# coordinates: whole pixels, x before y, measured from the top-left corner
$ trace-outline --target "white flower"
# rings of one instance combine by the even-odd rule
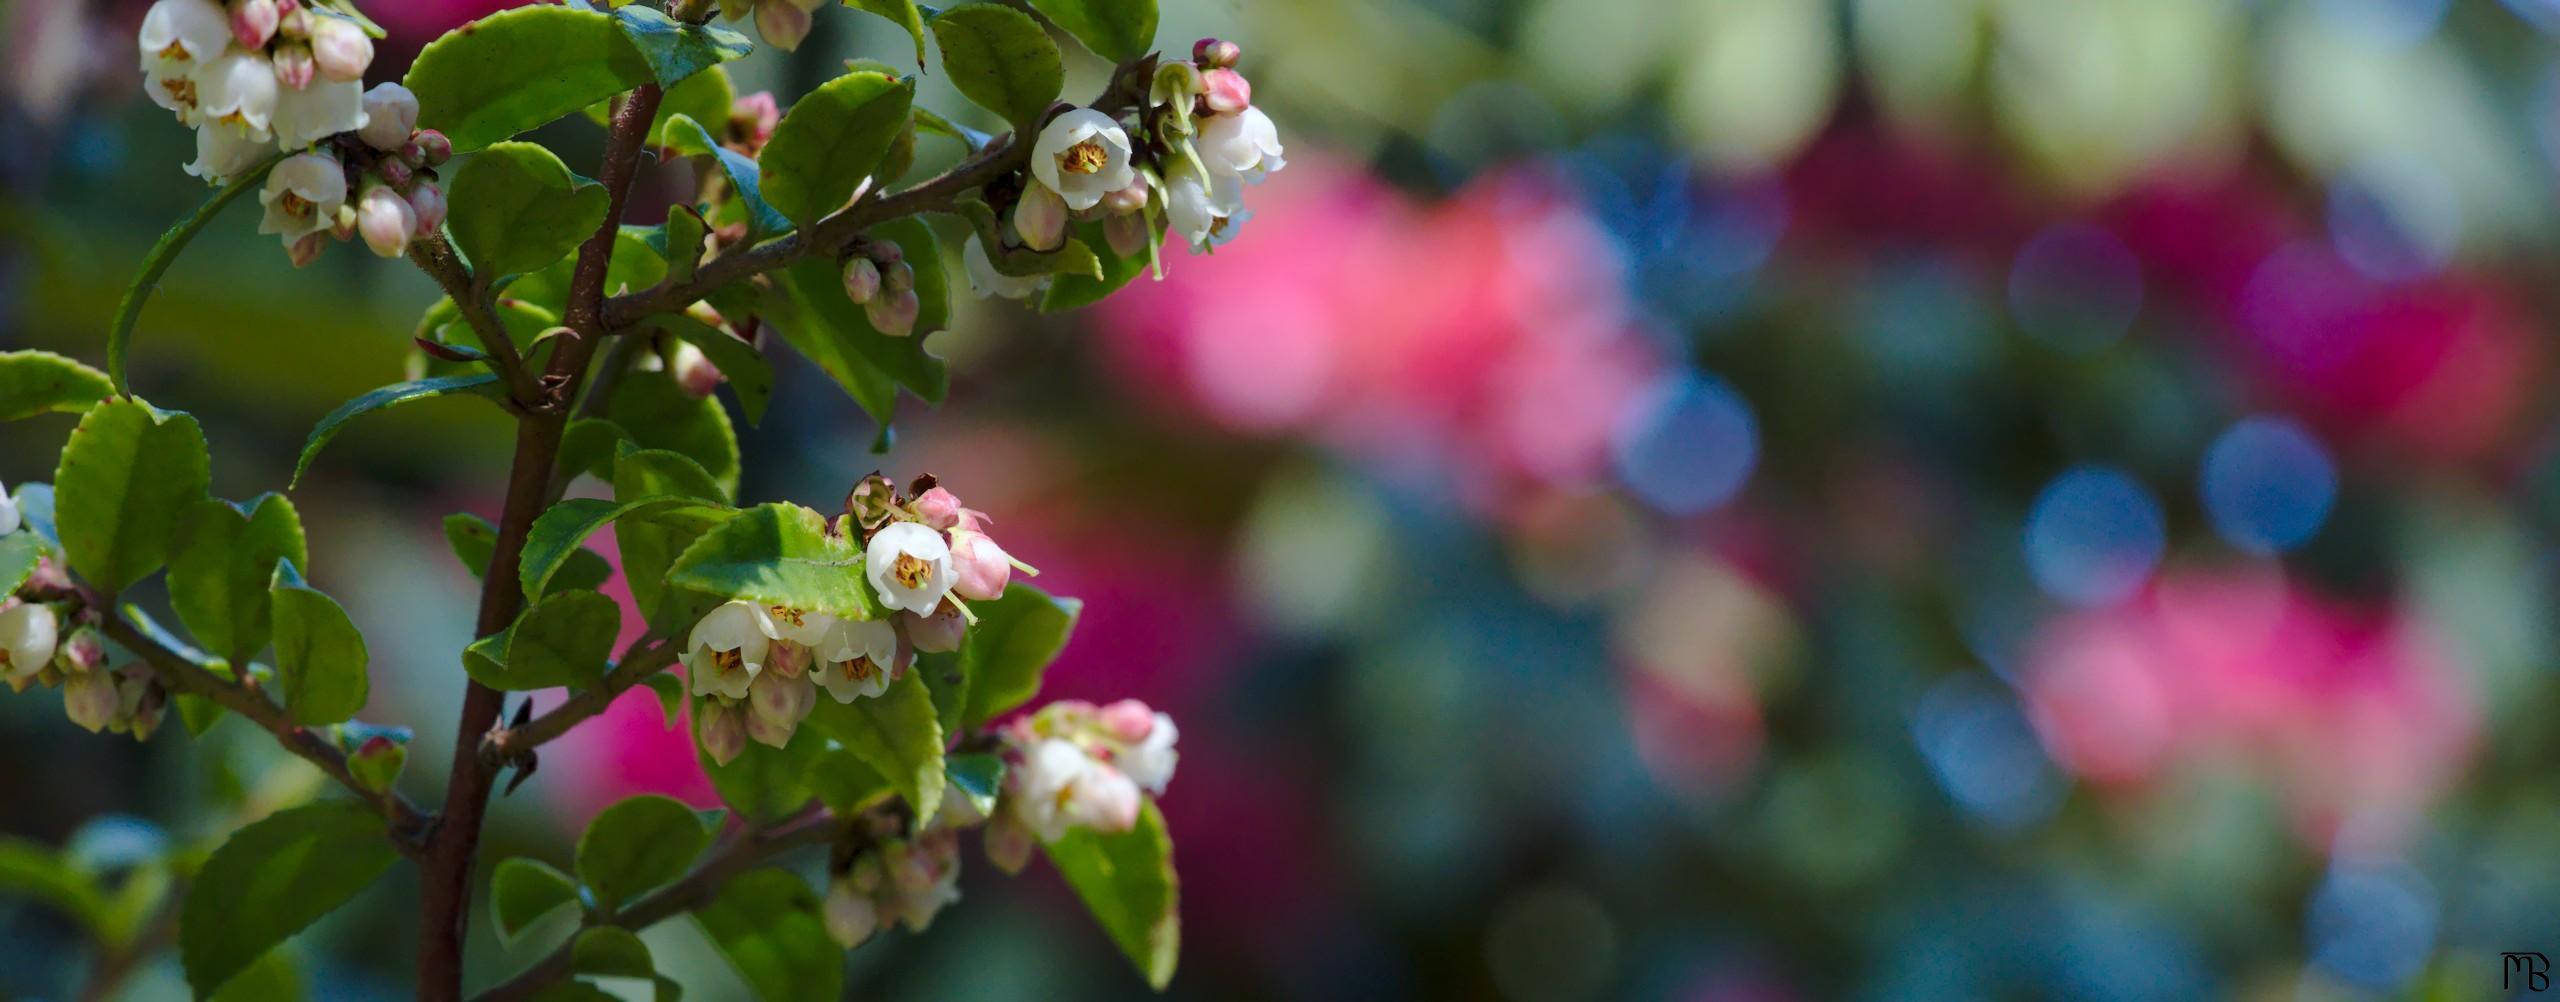
[[[1241,183],[1237,174],[1204,176],[1179,161],[1167,180],[1166,219],[1171,230],[1199,251],[1230,239],[1245,217],[1242,206]]]
[[[0,610],[0,678],[13,681],[29,677],[44,669],[55,657],[58,634],[58,621],[52,609],[41,604],[27,603]]]
[[[923,932],[942,908],[959,900],[957,881],[959,866],[957,832],[950,829],[933,829],[905,842],[890,842],[880,849],[881,885],[881,918],[884,923],[894,920],[904,923],[910,931]]]
[[[181,62],[157,61],[146,69],[145,89],[148,95],[155,104],[174,113],[182,124],[193,126],[202,122],[197,75],[206,63],[190,60]]]
[[[1080,211],[1090,208],[1111,191],[1127,186],[1133,179],[1129,139],[1117,121],[1110,116],[1086,107],[1061,114],[1041,130],[1032,153],[1031,171],[1039,183],[1058,193],[1070,208]]]
[[[267,138],[279,104],[279,90],[273,69],[263,55],[234,48],[204,65],[195,76],[196,92],[204,127],[233,128],[260,140]]]
[[[919,523],[901,521],[885,526],[872,536],[865,556],[866,574],[885,608],[928,615],[941,603],[956,579],[946,542],[940,533]]]
[[[1135,746],[1124,750],[1115,757],[1115,763],[1134,783],[1151,793],[1162,794],[1169,783],[1178,762],[1178,754],[1173,747],[1178,737],[1178,730],[1169,714],[1157,711],[1146,737]]]
[[[762,668],[771,642],[769,619],[764,609],[752,603],[732,600],[711,611],[692,629],[684,658],[694,695],[719,695],[733,700],[747,698],[751,683]]]
[[[1127,831],[1134,823],[1141,804],[1136,784],[1119,770],[1092,758],[1083,748],[1064,738],[1043,739],[1029,750],[1013,775],[1015,797],[1011,798],[1018,819],[1045,841],[1057,841],[1071,828],[1083,827],[1105,832]]]
[[[419,228],[415,212],[407,200],[389,186],[377,184],[369,188],[359,200],[357,220],[358,229],[368,246],[380,257],[395,258],[404,255],[411,234]]]
[[[386,81],[363,93],[360,102],[367,121],[358,130],[359,138],[374,149],[395,153],[408,142],[414,132],[419,103],[413,93],[399,83]]]
[[[103,670],[74,672],[64,681],[63,694],[65,713],[73,723],[93,733],[101,731],[115,721],[124,702],[113,673]]]
[[[280,235],[289,243],[303,236],[329,228],[347,195],[343,168],[335,158],[321,153],[303,153],[285,159],[270,172],[259,200],[266,209],[258,233]]]
[[[22,520],[18,504],[5,487],[5,483],[0,483],[0,536],[16,531],[20,527]]]
[[[823,914],[828,933],[842,948],[851,949],[868,940],[877,930],[880,924],[879,912],[871,898],[856,888],[850,879],[840,877],[832,882],[823,906]]]
[[[1202,128],[1196,147],[1209,171],[1237,175],[1250,182],[1259,182],[1263,177],[1284,167],[1283,149],[1273,121],[1258,108],[1248,107],[1237,113],[1211,116]]]
[[[967,238],[964,250],[964,269],[973,292],[982,298],[1001,297],[1011,299],[1023,299],[1046,288],[1049,283],[1049,276],[1010,276],[996,270],[979,237],[973,234]]]
[[[897,643],[895,629],[885,621],[833,620],[825,636],[812,648],[816,651],[818,680],[837,702],[846,703],[884,693],[890,682],[890,667],[895,661]]]
[[[276,150],[272,142],[234,129],[217,127],[204,127],[197,130],[197,159],[183,168],[187,173],[213,184],[220,184],[251,169]]]
[[[315,62],[322,77],[330,81],[359,84],[373,56],[372,42],[362,29],[346,18],[314,12],[310,44]]]
[[[335,134],[360,130],[369,122],[363,107],[363,94],[360,82],[320,79],[301,89],[283,88],[278,92],[272,128],[281,148],[298,149]]]
[[[220,54],[232,39],[227,13],[221,5],[210,0],[158,0],[147,12],[138,34],[141,61],[140,68],[151,71],[157,64],[180,63],[202,63]]]

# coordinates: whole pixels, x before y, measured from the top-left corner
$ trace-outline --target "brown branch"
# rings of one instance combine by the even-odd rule
[[[613,913],[590,919],[589,926],[615,926],[636,931],[708,904],[725,881],[791,849],[826,843],[841,833],[845,822],[815,803],[788,820],[744,834],[715,851],[709,859],[680,880]],[[574,936],[539,962],[505,982],[475,997],[475,1002],[509,1002],[533,997],[539,990],[572,977]]]
[[[487,293],[441,231],[431,238],[412,241],[407,255],[424,272],[434,279],[480,338],[500,376],[506,381],[512,398],[520,405],[529,405],[537,399],[536,389],[519,351],[491,305]]]
[[[680,652],[680,645],[670,640],[663,640],[627,655],[600,683],[571,695],[566,701],[519,727],[494,730],[482,742],[481,755],[484,764],[491,767],[509,762],[543,744],[560,737],[575,726],[607,708],[620,695],[643,680],[672,666]]]

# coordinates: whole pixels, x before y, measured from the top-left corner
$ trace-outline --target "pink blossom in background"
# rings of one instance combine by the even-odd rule
[[[2482,725],[2473,682],[2437,641],[2428,625],[2399,610],[2360,608],[2304,592],[2272,571],[2177,571],[2136,600],[2114,608],[2066,612],[2046,624],[2030,642],[2022,682],[2032,718],[2049,752],[2068,770],[2104,786],[2129,791],[2198,760],[2229,761],[2251,768],[2279,790],[2306,842],[2323,846],[2349,821],[2395,827],[2424,809],[2469,764]]]
[[[543,765],[537,781],[561,807],[555,814],[565,831],[577,833],[596,812],[621,799],[644,793],[663,793],[699,807],[719,807],[719,799],[696,757],[689,715],[669,728],[655,692],[636,686],[618,696],[606,710],[542,749]],[[617,652],[642,637],[646,628],[623,575],[610,527],[590,541],[590,548],[604,556],[615,572],[600,591],[616,601],[622,616],[621,631],[615,642]],[[564,696],[554,689],[537,696],[537,708],[555,706]]]

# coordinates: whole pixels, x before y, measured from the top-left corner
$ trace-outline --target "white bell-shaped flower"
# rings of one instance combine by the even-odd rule
[[[273,69],[263,55],[235,48],[206,63],[194,76],[201,117],[205,128],[231,128],[261,140],[270,136],[270,125],[278,109],[279,89]]]
[[[1170,715],[1157,711],[1145,738],[1132,747],[1122,749],[1114,761],[1118,768],[1140,787],[1154,794],[1163,794],[1173,775],[1179,759],[1174,747],[1179,732]]]
[[[387,152],[395,152],[408,142],[414,131],[419,109],[417,100],[412,92],[399,83],[387,81],[376,85],[362,94],[360,103],[366,118],[364,125],[357,130],[360,139],[372,148]]]
[[[226,10],[213,0],[158,0],[147,11],[137,35],[142,69],[151,70],[157,64],[206,62],[221,54],[230,42],[232,35]]]
[[[1240,177],[1232,174],[1215,174],[1204,176],[1185,162],[1177,161],[1175,168],[1166,179],[1166,220],[1171,231],[1193,247],[1196,252],[1229,240],[1244,218]]]
[[[1060,115],[1043,128],[1036,141],[1030,167],[1037,182],[1058,193],[1071,209],[1081,211],[1092,207],[1111,191],[1127,186],[1134,179],[1129,138],[1118,122],[1109,115],[1087,108],[1079,108]]]
[[[283,88],[278,92],[272,127],[280,146],[287,149],[299,149],[336,134],[361,130],[369,121],[363,107],[363,91],[360,81],[316,79],[302,89]]]
[[[967,238],[963,254],[964,270],[973,292],[982,298],[1000,297],[1017,300],[1026,298],[1045,289],[1049,283],[1049,276],[1015,276],[1003,274],[995,268],[979,237],[973,234]]]
[[[1031,747],[1009,777],[1016,795],[1008,798],[1019,819],[1045,842],[1063,837],[1074,822],[1067,809],[1075,794],[1075,787],[1091,771],[1100,767],[1081,747],[1063,738],[1046,738]]]
[[[202,61],[157,61],[145,69],[145,92],[155,104],[174,113],[182,124],[194,126],[203,122],[197,74],[208,64]]]
[[[1202,126],[1196,147],[1205,165],[1214,173],[1234,174],[1249,182],[1260,182],[1267,174],[1284,168],[1283,148],[1272,120],[1258,108],[1248,107],[1237,113],[1211,116]]]
[[[197,142],[197,159],[183,168],[189,174],[212,184],[221,184],[250,170],[276,150],[271,140],[254,136],[235,129],[216,127],[204,127],[196,130]]]
[[[59,622],[51,607],[25,602],[0,611],[0,679],[13,680],[30,677],[41,671],[54,660],[57,646]]]
[[[890,670],[895,661],[897,643],[895,629],[885,621],[863,620],[833,620],[826,635],[814,647],[817,660],[815,672],[830,696],[840,703],[851,703],[857,699],[881,695],[890,683]]]
[[[283,160],[269,174],[259,198],[265,210],[258,233],[281,235],[289,243],[303,236],[329,228],[347,196],[343,166],[334,157],[319,153],[302,153]]]
[[[930,614],[942,601],[957,579],[943,534],[919,523],[901,521],[885,526],[872,536],[865,557],[866,575],[886,609]]]
[[[732,600],[712,610],[691,630],[684,659],[694,695],[718,695],[734,700],[747,698],[753,678],[761,671],[772,639],[767,611],[753,603]]]

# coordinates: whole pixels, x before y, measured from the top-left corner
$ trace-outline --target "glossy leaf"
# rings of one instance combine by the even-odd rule
[[[30,350],[0,352],[0,420],[14,420],[49,412],[81,414],[114,392],[113,384],[104,373],[69,358],[49,352]]]
[[[592,591],[572,591],[553,594],[526,610],[508,631],[495,679],[474,674],[483,684],[506,691],[521,691],[561,686],[586,687],[600,680],[608,669],[620,623],[620,609],[613,599]]]
[[[629,515],[617,524],[615,540],[622,557],[626,580],[636,603],[653,627],[669,631],[681,629],[722,599],[667,586],[665,576],[679,554],[733,514],[727,509],[704,506],[695,508],[653,508]],[[678,453],[627,447],[615,459],[613,477],[616,499],[638,499],[664,495],[717,500],[724,492],[698,464]]]
[[[712,831],[695,809],[671,798],[654,794],[631,797],[609,806],[592,820],[578,841],[575,869],[582,883],[596,895],[599,907],[609,910],[680,877],[710,843]]]
[[[654,979],[656,974],[653,959],[645,943],[633,932],[617,926],[597,926],[582,930],[574,941],[572,951],[572,969],[579,975],[625,978]]]
[[[713,157],[728,177],[732,187],[748,208],[751,236],[761,237],[788,231],[792,224],[766,200],[762,192],[761,168],[758,161],[721,145],[701,123],[686,115],[670,116],[662,131],[665,145],[683,155]]]
[[[448,229],[479,275],[490,277],[537,271],[565,257],[600,226],[609,207],[609,195],[600,184],[575,176],[551,151],[533,143],[507,142],[492,145],[463,163],[450,182]]]
[[[764,1002],[837,998],[843,993],[843,950],[828,936],[819,911],[819,896],[799,875],[780,869],[759,869],[744,873],[726,883],[712,902],[695,912],[697,922]]]
[[[908,119],[914,84],[882,73],[855,71],[834,79],[803,96],[791,106],[760,155],[763,197],[776,209],[797,225],[807,226],[845,204],[864,178],[874,173]]]
[[[649,62],[634,48],[612,16],[564,6],[533,6],[504,10],[465,24],[428,44],[414,60],[403,82],[419,98],[418,128],[442,130],[458,152],[474,151],[655,79]],[[465,204],[458,196],[451,202],[457,211]]]
[[[840,273],[832,262],[806,258],[784,270],[782,277],[793,308],[777,327],[796,350],[817,364],[884,426],[894,415],[896,385],[903,385],[928,403],[941,401],[948,390],[947,364],[925,348],[926,334],[949,325],[949,283],[933,236],[920,220],[906,219],[872,228],[871,235],[898,243],[916,276],[915,290],[920,300],[919,317],[910,335],[892,338],[871,325],[863,309],[845,298]]]
[[[307,541],[295,507],[282,495],[268,493],[248,507],[210,498],[192,505],[180,524],[167,575],[171,603],[179,619],[198,640],[233,663],[243,663],[268,644],[272,630],[269,586],[279,561],[308,565]]]
[[[700,72],[721,63],[744,57],[754,49],[752,44],[742,33],[713,25],[696,25],[683,23],[654,8],[632,4],[615,10],[611,17],[650,68],[657,82],[664,88],[671,88]]]
[[[1115,62],[1129,62],[1137,59],[1153,49],[1158,17],[1156,0],[1030,0],[1032,6],[1096,54]]]
[[[646,497],[627,502],[583,498],[563,500],[538,516],[528,530],[520,561],[520,584],[528,597],[545,596],[554,590],[553,580],[583,548],[583,541],[594,532],[617,519],[648,507],[703,506],[703,502],[689,498]]]
[[[651,318],[650,323],[700,350],[708,361],[720,370],[750,424],[759,424],[772,395],[773,378],[769,364],[755,346],[736,336],[681,314],[666,314]],[[686,218],[682,212],[671,212],[670,219]]]
[[[57,528],[71,569],[105,592],[114,593],[157,570],[166,558],[174,529],[187,508],[205,497],[210,463],[203,434],[194,418],[181,412],[163,412],[137,399],[125,397],[103,401],[84,415],[62,451],[55,477]]]
[[[1063,839],[1043,845],[1047,855],[1117,946],[1138,968],[1151,987],[1162,990],[1173,976],[1179,953],[1179,895],[1170,839],[1155,803],[1145,801],[1137,825],[1129,833],[1101,834],[1085,828],[1071,829]]]
[[[17,532],[0,537],[0,595],[14,592],[29,579],[46,552],[46,546],[41,536],[31,532]]]
[[[997,601],[972,605],[980,620],[967,631],[959,658],[967,693],[959,729],[970,731],[1028,702],[1039,692],[1044,672],[1064,647],[1083,606],[1080,600],[1055,598],[1034,587],[1015,582]]]
[[[629,373],[615,389],[606,409],[606,416],[630,434],[634,443],[645,449],[661,449],[681,453],[701,465],[720,487],[724,498],[734,496],[740,467],[738,446],[727,413],[716,400],[689,396],[663,370]]]
[[[948,76],[966,98],[1002,116],[1024,136],[1031,135],[1048,106],[1059,97],[1063,86],[1063,65],[1058,47],[1032,18],[1013,9],[989,3],[972,3],[943,11],[930,22]]]
[[[849,749],[837,747],[818,753],[808,771],[808,782],[820,800],[840,815],[855,813],[869,808],[899,793],[886,777]]]
[[[503,943],[511,943],[533,924],[561,908],[576,905],[579,899],[577,887],[571,877],[550,865],[528,857],[518,856],[503,860],[495,867],[491,880],[491,907],[496,929]]]
[[[354,717],[369,697],[368,654],[364,640],[342,608],[333,599],[306,584],[292,562],[277,563],[270,588],[276,658],[287,707],[296,722],[307,725],[338,723]]]
[[[826,518],[809,508],[779,503],[748,508],[696,540],[676,560],[668,575],[668,583],[709,594],[732,596],[761,604],[780,605],[855,619],[876,619],[882,614],[863,582],[862,552],[852,540],[831,533]]]
[[[819,741],[795,740],[779,750],[750,740],[729,764],[716,763],[700,747],[700,742],[690,737],[701,765],[723,802],[750,822],[766,825],[786,819],[801,809],[815,796],[813,763],[821,752]],[[698,719],[700,703],[694,707]]]
[[[910,0],[843,0],[846,6],[871,13],[886,19],[908,33],[913,39],[917,66],[922,67],[926,55],[924,18],[917,4]]]
[[[199,997],[210,995],[276,945],[355,896],[398,859],[381,819],[364,806],[353,801],[328,801],[282,810],[236,832],[207,858],[187,893],[179,924],[179,949],[189,984]]]
[[[1057,312],[1089,306],[1118,291],[1148,269],[1149,257],[1144,247],[1125,257],[1113,249],[1104,233],[1103,224],[1097,221],[1076,224],[1073,237],[1094,256],[1099,274],[1063,273],[1055,276],[1039,304],[1043,312]]]
[[[455,555],[475,577],[484,577],[496,545],[496,527],[481,517],[467,513],[457,513],[446,516],[443,525],[445,536]],[[566,591],[593,590],[602,586],[612,575],[612,567],[602,556],[591,551],[580,549],[568,554],[565,561],[549,576],[543,595],[549,595]]]
[[[409,381],[380,388],[350,400],[322,418],[309,435],[288,481],[288,488],[295,486],[322,448],[338,434],[348,422],[364,414],[405,403],[469,391],[494,384],[498,378],[494,373],[481,373]]]
[[[888,780],[894,789],[913,806],[918,817],[931,817],[939,806],[945,783],[945,736],[930,693],[912,670],[896,679],[881,695],[840,704],[822,695],[807,721],[860,758]]]

